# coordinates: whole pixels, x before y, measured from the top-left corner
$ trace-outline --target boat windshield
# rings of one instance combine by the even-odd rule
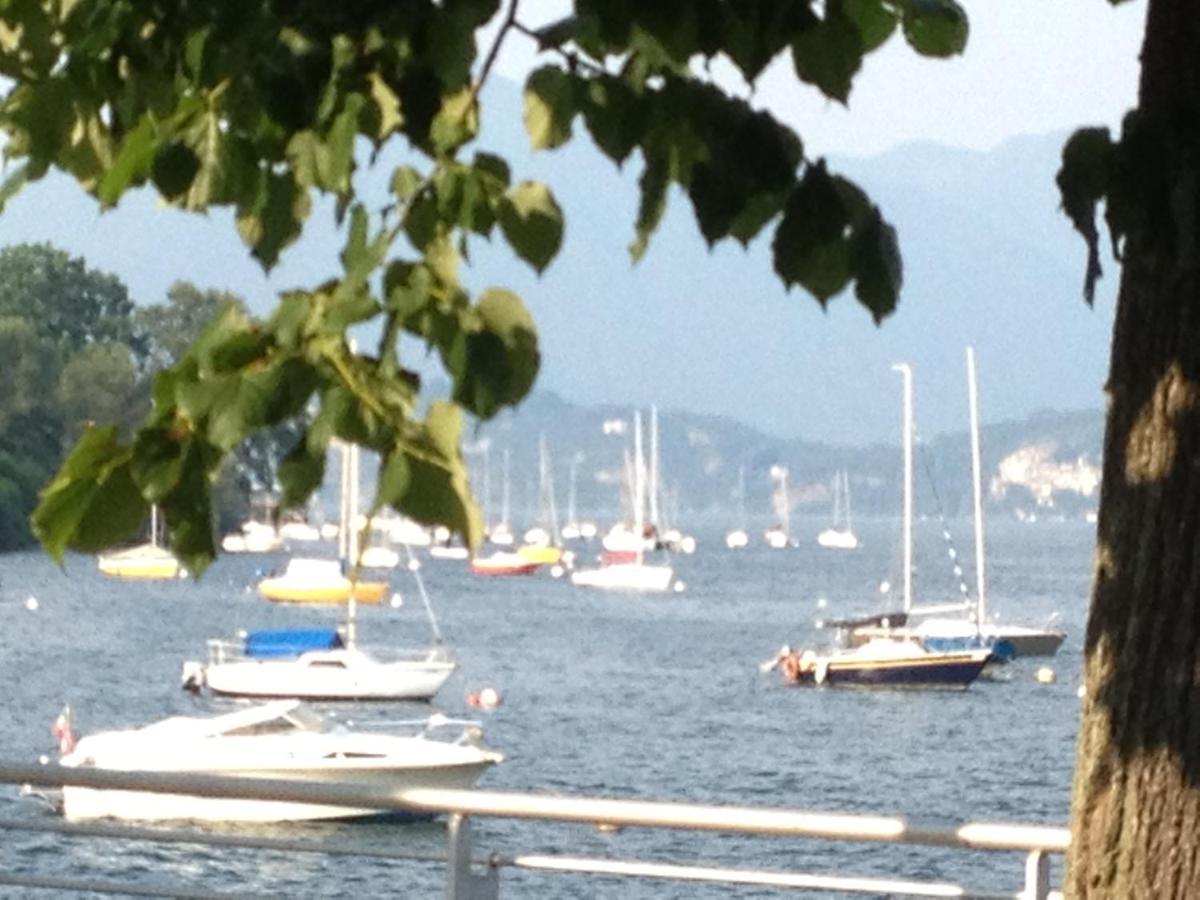
[[[277,715],[256,719],[223,731],[223,736],[250,736],[273,735],[302,732],[321,732],[326,730],[324,719],[318,713],[298,705],[280,711]]]

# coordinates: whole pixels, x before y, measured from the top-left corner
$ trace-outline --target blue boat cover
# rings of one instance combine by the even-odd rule
[[[341,637],[336,629],[327,628],[264,630],[248,632],[245,639],[245,656],[260,658],[268,658],[292,656],[308,651],[339,648],[343,645]]]

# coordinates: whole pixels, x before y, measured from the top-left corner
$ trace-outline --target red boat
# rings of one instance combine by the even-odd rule
[[[470,569],[476,575],[496,576],[527,575],[533,574],[541,565],[537,562],[531,561],[517,553],[498,551],[484,557],[475,557],[470,562]]]

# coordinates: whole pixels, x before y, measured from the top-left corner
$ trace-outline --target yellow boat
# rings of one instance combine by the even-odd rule
[[[149,543],[101,555],[97,559],[98,568],[102,574],[112,577],[133,580],[165,580],[177,578],[186,573],[177,558],[168,549]]]
[[[373,581],[353,582],[342,573],[340,563],[336,560],[301,558],[290,559],[283,573],[265,578],[258,584],[259,593],[267,599],[276,602],[331,604],[348,602],[352,596],[359,603],[380,604],[389,591],[390,583]]]
[[[533,545],[521,545],[516,552],[524,559],[529,562],[545,565],[554,565],[561,561],[563,553],[562,548],[554,546]]]

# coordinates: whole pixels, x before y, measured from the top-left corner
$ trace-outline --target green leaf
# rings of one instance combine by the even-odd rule
[[[311,449],[307,440],[300,440],[279,466],[279,480],[282,493],[281,504],[284,508],[296,507],[303,505],[324,480],[326,459],[325,444]]]
[[[1063,209],[1087,244],[1087,264],[1084,287],[1085,300],[1090,306],[1094,301],[1095,282],[1103,275],[1099,257],[1099,235],[1095,220],[1097,204],[1110,192],[1116,160],[1117,148],[1107,127],[1080,128],[1069,138],[1062,151],[1062,164],[1056,176]]]
[[[564,225],[562,212],[549,188],[540,182],[524,181],[508,191],[498,208],[498,219],[507,240],[519,257],[541,273],[552,260],[561,246]]]
[[[372,136],[376,143],[381,143],[393,134],[401,129],[404,121],[398,95],[377,72],[371,72],[368,77],[371,98],[377,110],[377,126]]]
[[[946,57],[961,54],[966,47],[969,29],[966,13],[955,0],[903,0],[902,9],[904,35],[908,43],[920,54],[933,57]]]
[[[795,71],[800,79],[815,86],[830,98],[846,105],[854,76],[859,70],[864,52],[864,40],[855,24],[835,7],[827,7],[827,18],[817,26],[804,31],[792,42],[792,52]]]
[[[789,197],[773,242],[774,268],[788,286],[798,284],[823,302],[843,289],[850,279],[849,248],[846,239],[850,218],[844,201],[834,181],[827,173],[821,162],[808,168],[803,179]]]
[[[405,201],[414,196],[424,180],[422,175],[413,166],[401,165],[394,170],[391,181],[390,188],[393,194],[401,201]]]
[[[89,426],[49,484],[43,490],[31,518],[33,532],[51,557],[60,562],[67,549],[94,551],[118,542],[132,534],[143,519],[146,506],[133,484],[129,468],[132,450],[118,443],[116,426]],[[96,506],[111,504],[107,517]]]
[[[750,0],[746,2],[726,4],[725,21],[720,23],[713,38],[728,54],[741,71],[747,82],[752,84],[778,53],[786,47],[794,34],[816,25],[816,19],[808,3],[801,0]]]
[[[97,183],[96,195],[101,204],[107,208],[115,205],[127,189],[145,181],[154,162],[157,146],[154,123],[149,116],[144,116],[135,127],[124,135],[117,154],[108,169]]]
[[[902,283],[902,264],[896,230],[884,220],[877,209],[873,209],[865,226],[857,231],[852,241],[851,264],[855,280],[855,293],[860,302],[869,310],[877,324],[893,312],[898,302]]]
[[[491,418],[503,405],[515,405],[527,395],[535,380],[540,364],[536,327],[532,317],[518,296],[506,290],[490,289],[482,293],[476,310],[481,327],[467,336],[465,375],[454,384],[454,400],[481,419]]]
[[[130,469],[131,476],[149,503],[160,503],[178,484],[182,474],[183,460],[183,450],[181,442],[166,428],[142,429],[135,439]]]
[[[893,7],[882,0],[840,0],[842,9],[858,30],[861,38],[864,53],[872,51],[884,43],[895,30],[898,19],[897,13]]]
[[[404,454],[400,452],[392,452],[387,454],[380,467],[376,493],[376,504],[397,506],[409,489],[412,482],[410,466]]]
[[[639,180],[640,198],[638,214],[635,229],[635,239],[630,248],[631,257],[635,262],[641,259],[648,247],[650,239],[665,213],[667,200],[667,190],[669,186],[668,167],[663,161],[657,160],[647,160],[647,166]]]
[[[590,79],[582,106],[585,123],[596,145],[611,159],[620,166],[641,141],[647,129],[649,116],[649,105],[644,99],[629,88],[622,80],[608,76]]]
[[[163,196],[170,199],[176,198],[189,190],[200,168],[200,162],[193,150],[181,141],[175,140],[160,146],[155,153],[152,166],[152,176],[155,185]]]
[[[465,88],[455,93],[443,97],[440,109],[431,123],[429,135],[435,149],[441,154],[449,154],[472,139],[477,135],[479,126],[479,112],[477,100],[472,90]]]
[[[571,140],[572,121],[577,111],[575,96],[576,79],[561,69],[551,66],[545,66],[533,72],[527,80],[524,91],[524,122],[533,150],[553,149]]]
[[[7,203],[22,190],[29,179],[30,170],[28,164],[20,164],[12,169],[0,184],[0,213],[3,213]]]

